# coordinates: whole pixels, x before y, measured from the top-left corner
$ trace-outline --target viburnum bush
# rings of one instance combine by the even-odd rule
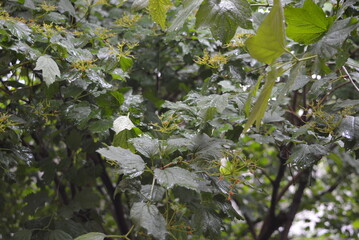
[[[179,239],[359,239],[359,177],[359,47],[358,26],[359,2],[355,0],[281,0],[268,1],[226,0],[136,0],[132,1],[112,0],[10,0],[0,2],[0,239],[30,240]]]

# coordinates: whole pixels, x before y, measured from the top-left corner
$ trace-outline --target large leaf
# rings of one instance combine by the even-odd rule
[[[285,52],[285,33],[284,24],[283,9],[281,5],[280,0],[274,0],[274,5],[270,12],[263,21],[259,27],[257,33],[254,37],[248,39],[245,44],[251,56],[262,62],[268,64],[272,63]]]
[[[48,86],[49,85],[52,84],[55,80],[57,75],[59,78],[61,74],[57,64],[56,63],[49,55],[45,55],[40,57],[39,57],[36,63],[36,68],[35,66],[34,70],[42,70],[44,80]]]
[[[22,230],[20,231],[15,233],[15,236],[14,234],[13,240],[31,240],[32,234],[32,230]]]
[[[243,130],[244,134],[252,125],[252,124],[256,122],[256,124],[257,128],[258,128],[264,115],[266,108],[267,110],[268,101],[271,95],[272,89],[279,74],[278,73],[282,70],[279,70],[275,68],[273,68],[268,74],[264,85],[260,95],[257,100],[249,116],[248,120],[245,125]]]
[[[91,232],[80,236],[74,239],[77,240],[104,240],[106,236],[105,234],[98,232]]]
[[[106,149],[107,148],[102,148],[96,151],[99,153],[103,156],[118,163],[118,164],[120,168],[120,173],[122,173],[131,177],[135,177],[140,175],[142,174],[145,167],[145,163],[140,156],[133,153],[130,150],[121,148],[122,147],[116,147],[110,146]]]
[[[324,146],[317,144],[308,145],[306,144],[298,144],[293,150],[293,152],[288,161],[290,163],[301,168],[307,168],[312,166],[325,155],[329,152],[327,150]]]
[[[196,8],[201,4],[203,0],[185,0],[183,3],[183,9],[182,9],[176,14],[176,18],[173,20],[171,25],[168,30],[169,31],[173,31],[177,30],[182,26],[185,21]]]
[[[328,31],[321,40],[317,42],[314,46],[314,52],[319,56],[323,58],[329,58],[336,54],[340,50],[343,43],[354,29],[358,28],[359,26],[358,20],[353,18],[346,18],[348,19],[339,20],[335,22],[329,29]]]
[[[141,137],[132,139],[131,141],[138,152],[139,152],[144,156],[150,158],[155,155],[158,154],[160,148],[158,139],[153,139],[147,135],[142,135]]]
[[[285,9],[285,15],[287,26],[286,32],[288,37],[299,43],[310,44],[315,42],[320,39],[323,35],[329,28],[333,21],[333,17],[326,17],[324,11],[311,0],[306,0],[302,8],[294,8],[290,7]]]
[[[251,11],[250,6],[246,0],[205,0],[200,7],[196,15],[196,27],[202,26],[206,27],[209,26],[212,33],[215,38],[220,40],[224,43],[229,42],[233,37],[238,27],[239,26],[243,28],[250,28],[252,23],[248,20],[251,18]]]
[[[152,235],[157,239],[165,239],[167,233],[166,228],[166,222],[164,218],[159,211],[156,206],[142,202],[136,202],[138,203],[134,203],[131,209],[130,213],[130,217],[134,224],[147,230],[148,234]]]
[[[56,229],[56,230],[50,232],[49,236],[49,240],[73,240],[72,236],[65,232],[61,230]]]
[[[207,235],[213,237],[210,239],[217,239],[216,237],[220,232],[222,221],[221,219],[213,210],[204,208],[198,208],[192,217],[191,221],[194,227],[199,230],[203,233]]]
[[[171,1],[169,0],[149,0],[149,7],[148,5],[149,12],[153,20],[154,21],[158,24],[160,25],[163,30],[166,29],[166,15],[168,10],[172,5]]]
[[[68,12],[70,15],[75,17],[76,15],[76,11],[70,0],[60,0],[58,4],[59,9],[63,12]]]
[[[168,189],[173,188],[175,185],[179,186],[198,191],[199,186],[196,179],[198,178],[197,175],[185,169],[178,167],[170,167],[172,168],[167,168],[163,170],[159,169],[154,169],[154,174],[159,184],[167,188]]]

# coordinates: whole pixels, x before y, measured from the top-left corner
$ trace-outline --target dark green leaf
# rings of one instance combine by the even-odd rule
[[[65,232],[61,230],[54,230],[50,232],[49,236],[49,240],[72,240],[74,239],[70,235]]]
[[[287,36],[297,42],[306,44],[310,44],[315,42],[320,39],[323,35],[329,28],[333,21],[333,17],[326,17],[324,11],[311,0],[306,0],[302,8],[295,8],[289,7],[285,9],[285,15],[287,26]]]
[[[245,44],[251,56],[262,62],[267,64],[271,64],[285,52],[285,33],[284,24],[283,9],[281,5],[280,0],[274,0],[274,4],[272,9],[260,25],[256,34],[254,37],[248,39]]]
[[[183,9],[182,9],[176,14],[176,18],[173,20],[171,25],[168,30],[169,31],[175,31],[182,27],[182,26],[185,21],[196,8],[201,4],[203,0],[185,0],[183,3]]]
[[[314,51],[319,57],[324,58],[329,58],[336,54],[340,49],[343,43],[354,29],[358,28],[359,24],[356,19],[346,18],[348,19],[339,20],[335,22],[329,29],[328,31],[321,40],[317,42],[314,46]]]
[[[159,211],[156,206],[142,202],[136,202],[138,203],[134,203],[131,209],[130,214],[131,219],[134,223],[136,226],[141,227],[147,230],[148,234],[149,234],[153,236],[157,239],[165,240],[167,232],[166,229],[166,222],[164,218]]]
[[[74,7],[70,1],[71,0],[60,0],[58,4],[59,9],[64,12],[68,12],[71,16],[75,17],[76,15],[76,11]]]
[[[73,240],[104,240],[106,236],[105,234],[98,232],[91,232],[86,234],[85,234],[78,237]]]
[[[147,135],[146,136],[145,134],[138,138],[131,139],[131,141],[138,152],[139,152],[144,156],[148,158],[151,158],[159,153],[159,150],[160,148],[158,139],[153,139]]]
[[[228,0],[224,1],[210,0],[205,0],[200,7],[196,15],[196,26],[210,27],[212,33],[214,37],[224,43],[228,43],[232,39],[235,34],[238,27],[239,26],[243,28],[251,28],[251,23],[249,20],[251,16],[251,11],[250,6],[247,1],[243,0]]]
[[[198,176],[195,174],[185,169],[178,167],[171,167],[163,170],[159,169],[154,169],[154,174],[159,184],[167,188],[168,189],[173,188],[175,185],[198,191],[199,186],[197,182]]]
[[[19,39],[22,39],[27,40],[30,34],[31,34],[31,30],[26,24],[21,22],[17,22],[7,21],[5,25],[12,34]]]
[[[13,240],[31,240],[32,234],[32,230],[21,230],[23,231],[16,232],[13,238]]]
[[[349,140],[359,140],[359,117],[350,116],[346,116],[341,122],[338,129],[338,133],[343,137],[348,139]]]
[[[220,217],[213,211],[209,209],[206,209],[202,207],[198,207],[194,213],[194,214],[191,220],[193,225],[195,229],[206,235],[211,237],[212,240],[214,238],[220,233],[221,229],[222,221]]]
[[[301,168],[307,168],[312,166],[318,161],[325,155],[329,152],[328,151],[324,146],[317,144],[308,145],[306,144],[298,144],[293,150],[293,152],[288,161],[290,163]]]
[[[106,149],[107,148],[102,148],[96,151],[99,153],[110,160],[114,161],[119,165],[120,169],[120,173],[122,173],[131,177],[135,177],[140,175],[142,174],[145,167],[145,163],[140,156],[133,153],[130,150],[121,148],[122,147],[116,147],[110,146]]]

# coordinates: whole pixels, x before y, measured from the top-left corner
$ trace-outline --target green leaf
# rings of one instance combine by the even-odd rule
[[[147,135],[146,136],[145,134],[138,138],[131,139],[131,141],[138,152],[139,152],[144,156],[148,158],[150,158],[158,154],[159,152],[160,147],[158,139],[153,139]]]
[[[211,239],[217,239],[215,238],[221,231],[222,221],[220,217],[213,211],[209,209],[201,208],[203,207],[198,207],[194,213],[192,217],[191,221],[194,227],[200,231],[200,232],[212,237]]]
[[[47,85],[51,85],[56,80],[56,76],[60,77],[61,74],[57,64],[49,55],[45,55],[39,57],[36,63],[36,68],[35,66],[34,70],[42,70],[44,81],[45,81]]]
[[[263,89],[254,106],[244,127],[243,132],[244,134],[252,125],[252,124],[256,122],[257,129],[259,126],[266,110],[267,109],[268,101],[271,95],[272,89],[279,74],[278,73],[282,70],[279,70],[275,68],[273,68],[268,74]]]
[[[154,21],[158,24],[160,25],[163,30],[166,29],[166,15],[168,10],[172,5],[171,1],[169,0],[149,0],[149,7],[148,5],[149,12],[153,20]]]
[[[26,24],[19,21],[18,22],[6,21],[5,25],[11,33],[12,34],[19,39],[27,40],[29,37],[31,33],[31,30]]]
[[[73,240],[104,240],[106,236],[105,234],[98,232],[91,232],[86,234],[85,234],[78,237]]]
[[[59,9],[63,12],[68,12],[71,16],[75,17],[76,15],[76,11],[74,7],[70,1],[71,0],[60,0],[58,4]]]
[[[345,41],[352,31],[359,27],[358,20],[353,18],[346,18],[348,19],[339,20],[335,22],[329,29],[322,39],[315,44],[313,50],[319,57],[324,58],[329,58],[336,54],[340,50],[343,43]]]
[[[137,11],[141,10],[148,7],[149,3],[149,0],[134,0],[132,5],[131,8],[132,10]]]
[[[210,27],[210,29],[214,37],[224,43],[228,43],[232,39],[235,34],[238,27],[239,26],[243,28],[250,28],[252,23],[248,20],[251,18],[251,10],[250,6],[247,1],[243,0],[226,0],[222,1],[212,0],[205,0],[201,5],[196,15],[196,26]]]
[[[143,172],[145,167],[145,163],[140,156],[133,153],[130,150],[121,148],[122,147],[116,147],[110,146],[106,149],[107,148],[102,148],[96,151],[99,153],[103,156],[110,160],[117,162],[120,168],[120,173],[122,173],[131,177],[135,177],[141,175]]]
[[[286,33],[287,31],[287,36],[297,42],[305,44],[310,44],[315,42],[319,40],[329,28],[333,21],[333,17],[326,17],[324,11],[311,0],[306,0],[302,8],[294,8],[290,7],[286,8],[284,13],[285,15],[287,26]]]
[[[33,1],[31,0],[25,0],[24,2],[24,6],[34,10],[36,9],[36,7]]]
[[[159,211],[156,206],[142,202],[136,202],[138,203],[134,203],[130,211],[130,217],[134,224],[147,230],[148,234],[153,235],[156,239],[160,239],[164,240],[166,237],[167,232],[166,229],[166,222],[164,218]]]
[[[184,0],[183,5],[183,9],[182,9],[176,14],[176,18],[173,20],[171,25],[168,30],[169,31],[174,31],[178,30],[182,26],[185,21],[190,15],[203,1],[204,0]]]
[[[56,229],[56,230],[50,232],[49,236],[49,240],[73,240],[72,236],[61,230]]]
[[[298,144],[293,150],[293,152],[288,160],[288,163],[294,163],[292,164],[301,168],[307,168],[312,166],[325,155],[329,152],[327,150],[324,146],[317,144],[308,145],[306,144]]]
[[[281,5],[280,0],[274,0],[274,5],[270,12],[265,18],[259,27],[257,33],[254,37],[248,39],[245,44],[251,56],[258,60],[267,64],[271,64],[272,63],[285,52],[285,33],[284,24],[283,9]]]
[[[120,60],[120,65],[122,70],[126,72],[127,71],[132,67],[133,63],[133,59],[128,57],[121,57]]]
[[[198,178],[197,175],[185,169],[178,167],[171,167],[163,170],[159,169],[158,168],[154,170],[154,174],[159,184],[167,188],[168,189],[173,188],[175,185],[183,187],[197,191],[199,186],[196,180]]]
[[[20,231],[15,233],[14,237],[11,239],[16,240],[31,240],[32,234],[32,230],[22,230]]]
[[[359,140],[359,117],[350,116],[346,116],[341,122],[338,128],[338,133],[343,137],[348,139],[349,140]]]

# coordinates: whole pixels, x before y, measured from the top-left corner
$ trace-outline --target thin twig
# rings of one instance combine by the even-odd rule
[[[359,92],[359,88],[356,84],[355,81],[354,81],[345,67],[346,66],[342,66],[342,68],[348,77],[350,81],[357,91]]]

